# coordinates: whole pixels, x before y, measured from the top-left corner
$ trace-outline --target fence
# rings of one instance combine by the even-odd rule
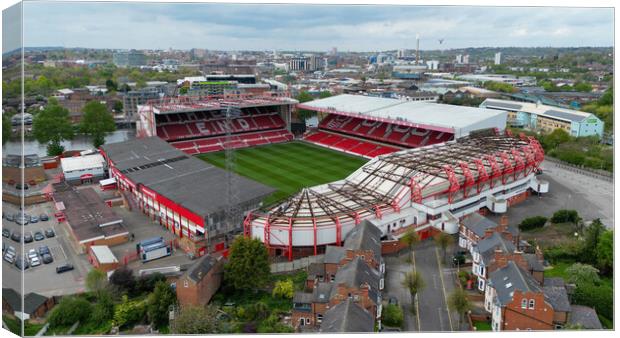
[[[322,263],[323,261],[324,255],[319,255],[315,256],[310,256],[287,262],[271,263],[271,273],[280,273],[293,271],[302,269],[307,268],[310,264],[317,263]]]
[[[545,157],[545,161],[551,162],[556,166],[563,169],[583,175],[611,182],[613,182],[613,173],[602,170],[588,168],[581,166],[579,166],[553,158],[549,157]]]

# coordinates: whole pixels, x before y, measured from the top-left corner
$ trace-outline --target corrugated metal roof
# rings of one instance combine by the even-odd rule
[[[567,112],[563,112],[555,110],[549,110],[544,113],[544,115],[545,115],[565,120],[568,120],[572,122],[580,122],[584,120],[586,118],[583,116]]]

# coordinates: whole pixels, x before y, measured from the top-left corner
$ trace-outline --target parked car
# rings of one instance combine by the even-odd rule
[[[45,236],[49,238],[54,237],[55,235],[55,233],[53,229],[51,228],[49,228],[45,230]]]
[[[30,265],[29,264],[27,259],[26,258],[22,258],[19,256],[16,257],[15,266],[20,270],[24,270],[28,269]]]
[[[36,223],[40,220],[39,219],[36,215],[32,215],[31,217],[30,215],[30,223]]]
[[[38,256],[33,258],[30,261],[31,266],[33,267],[41,265],[41,262]]]
[[[11,252],[6,252],[3,257],[5,261],[10,262],[8,263],[13,264],[15,261],[15,254]]]
[[[10,213],[9,212],[6,216],[7,221],[14,221],[15,219],[15,218],[14,214]]]
[[[30,219],[29,215],[23,214],[16,214],[15,218],[15,222],[19,225],[26,225],[28,224]]]
[[[35,249],[31,249],[29,250],[27,255],[29,259],[31,259],[35,257],[38,257],[38,254],[36,250]]]
[[[38,251],[39,254],[42,255],[46,254],[50,254],[50,250],[49,250],[48,246],[42,245],[44,246],[39,246]]]
[[[24,241],[25,243],[29,243],[33,241],[33,237],[31,232],[28,232],[24,234]]]
[[[20,232],[18,231],[12,232],[11,239],[16,242],[21,242],[22,236]]]
[[[70,264],[64,264],[57,267],[56,266],[56,271],[58,274],[73,270],[75,268]]]
[[[51,255],[49,254],[45,254],[43,255],[42,256],[42,260],[44,264],[49,264],[53,262],[53,259]]]
[[[46,214],[41,214],[39,217],[41,221],[48,221],[49,219],[48,215]]]
[[[10,237],[11,233],[9,232],[11,231],[5,228],[3,230],[2,228],[2,233],[3,237],[7,237],[6,238]]]
[[[36,231],[34,234],[34,240],[36,241],[40,241],[45,239],[45,237],[41,231]]]

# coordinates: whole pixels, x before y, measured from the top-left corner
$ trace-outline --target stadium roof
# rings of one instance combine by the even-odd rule
[[[136,184],[141,184],[173,201],[177,204],[203,217],[209,214],[220,211],[225,209],[228,200],[227,175],[226,171],[186,154],[157,137],[150,137],[103,145],[102,148],[117,169],[124,175]],[[236,179],[241,203],[261,198],[271,194],[275,189],[238,175]]]
[[[489,108],[524,112],[532,114],[544,116],[555,119],[570,122],[581,122],[586,119],[592,117],[597,117],[593,114],[576,110],[554,106],[527,102],[518,102],[505,100],[491,99],[487,99],[480,105]]]
[[[215,96],[203,97],[185,96],[167,97],[160,99],[151,100],[145,104],[137,106],[139,110],[146,109],[152,109],[155,114],[181,113],[202,111],[221,110],[229,106],[235,106],[240,108],[266,106],[292,105],[298,103],[298,101],[285,96],[255,96],[231,95],[221,96]]]
[[[297,106],[305,109],[352,116],[404,125],[445,132],[457,132],[463,130],[459,134],[466,135],[470,130],[494,127],[498,125],[496,118],[503,118],[503,125],[505,127],[506,113],[491,109],[451,105],[422,101],[408,101],[396,99],[345,94],[303,103]]]

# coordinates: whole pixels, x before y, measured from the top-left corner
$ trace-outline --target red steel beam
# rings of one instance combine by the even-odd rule
[[[478,171],[477,192],[478,193],[480,193],[482,186],[489,178],[486,168],[483,164],[482,160],[480,159],[474,159],[473,161],[476,165]]]
[[[289,248],[288,257],[289,261],[292,261],[292,257],[293,247],[292,240],[293,224],[292,219],[293,218],[289,217]]]
[[[448,189],[448,202],[452,204],[452,201],[453,193],[457,192],[460,188],[456,175],[454,172],[453,168],[449,165],[444,165],[443,168],[447,176],[450,185]]]
[[[496,159],[494,155],[486,155],[485,158],[491,167],[490,188],[493,188],[495,179],[501,176],[501,172],[497,163]]]
[[[314,246],[314,254],[316,257],[317,253],[317,231],[316,218],[313,217],[313,228]]]
[[[463,198],[467,198],[468,190],[468,188],[474,185],[475,181],[472,173],[467,163],[463,161],[460,161],[459,164],[465,178],[465,180],[463,184]]]
[[[504,166],[502,174],[502,184],[505,184],[507,175],[509,175],[514,172],[514,168],[512,163],[511,163],[507,154],[507,153],[502,151],[499,154],[500,157]]]
[[[514,177],[513,175],[514,180],[516,180],[518,175],[518,172],[522,172],[524,177],[525,175],[525,163],[521,155],[518,150],[513,148],[511,151],[513,158],[514,159],[516,164],[514,168]]]

